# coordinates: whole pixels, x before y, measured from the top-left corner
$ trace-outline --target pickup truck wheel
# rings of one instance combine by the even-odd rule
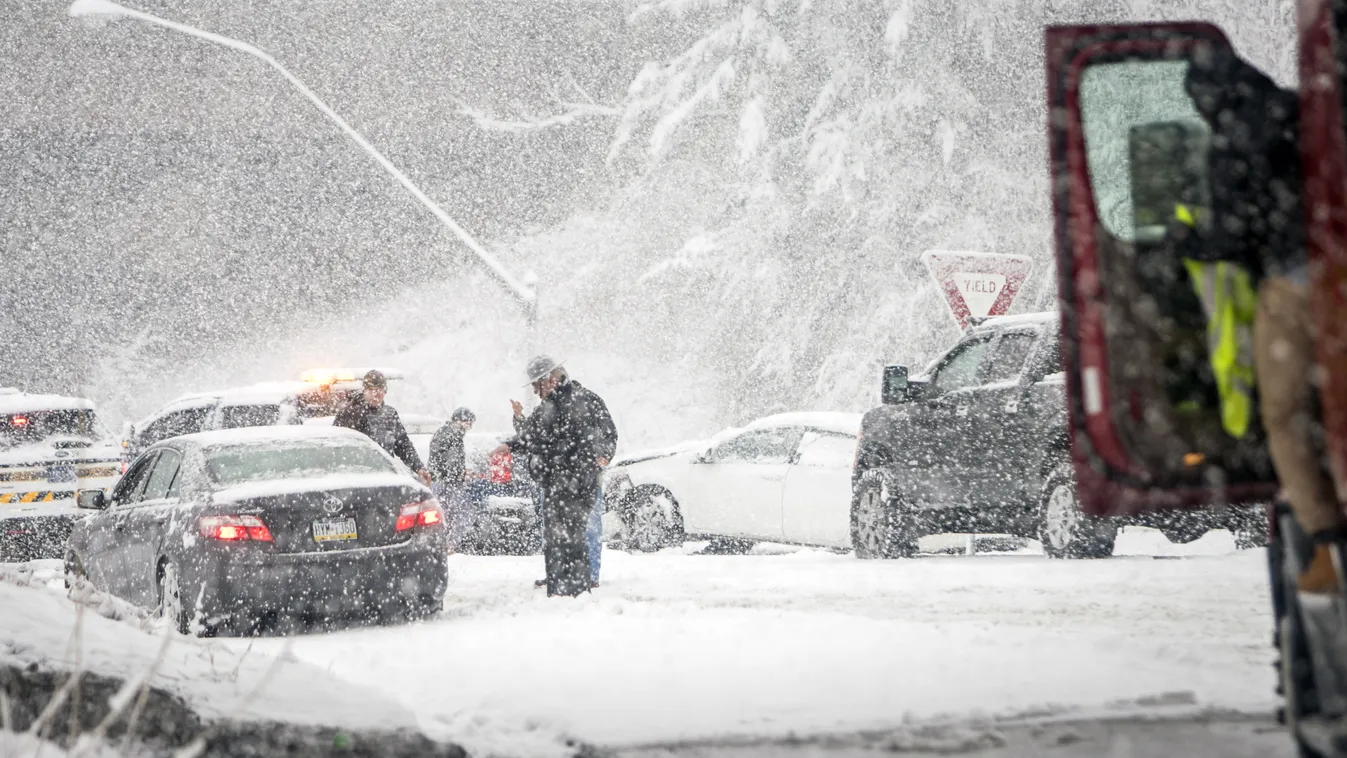
[[[1088,517],[1082,511],[1077,497],[1072,469],[1069,463],[1061,463],[1045,481],[1041,495],[1039,537],[1046,555],[1052,558],[1104,558],[1112,555],[1118,527],[1112,520]]]
[[[643,487],[634,491],[625,499],[621,512],[627,542],[631,547],[641,552],[654,552],[667,547],[682,545],[684,538],[683,527],[677,502],[669,492],[660,488]]]
[[[917,544],[919,536],[912,519],[904,517],[902,505],[890,492],[884,481],[876,476],[864,476],[856,486],[851,509],[851,540],[857,559],[891,559],[913,556],[918,550]]]

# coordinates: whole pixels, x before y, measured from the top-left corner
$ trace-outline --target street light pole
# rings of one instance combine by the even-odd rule
[[[511,274],[499,260],[489,252],[432,200],[400,170],[302,82],[267,53],[247,43],[122,6],[110,0],[75,0],[67,12],[73,17],[102,16],[139,20],[176,31],[249,54],[265,62],[276,70],[401,184],[446,227],[472,251],[489,272],[523,308],[531,342],[536,329],[537,315],[536,281],[522,282]]]

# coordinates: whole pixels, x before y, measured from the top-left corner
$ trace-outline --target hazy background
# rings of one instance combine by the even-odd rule
[[[656,3],[561,0],[282,3],[168,0],[129,6],[254,43],[289,67],[516,271],[535,270],[542,291],[539,343],[612,401],[629,446],[672,441],[782,409],[863,410],[875,401],[879,367],[892,360],[920,366],[958,336],[918,258],[931,247],[1029,254],[1039,262],[1017,310],[1052,306],[1041,29],[1045,23],[1209,17],[1222,25],[1242,53],[1286,84],[1294,80],[1293,3],[1019,0],[956,3],[919,0],[672,0]],[[467,403],[501,426],[530,350],[518,310],[446,230],[275,72],[249,56],[138,22],[93,23],[65,16],[66,3],[2,0],[0,27],[0,170],[0,385],[89,394],[116,420],[139,417],[184,391],[290,376],[318,363],[384,363],[409,373],[391,398],[405,411],[441,413]]]

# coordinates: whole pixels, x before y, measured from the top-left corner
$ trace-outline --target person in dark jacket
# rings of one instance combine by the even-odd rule
[[[1298,578],[1299,592],[1336,593],[1340,585],[1330,548],[1347,540],[1347,523],[1323,463],[1315,389],[1315,332],[1309,294],[1309,266],[1301,188],[1298,95],[1278,87],[1270,78],[1232,52],[1222,50],[1191,65],[1184,84],[1197,110],[1213,129],[1209,163],[1213,220],[1208,240],[1193,254],[1244,266],[1257,286],[1257,311],[1254,319],[1253,360],[1259,395],[1259,408],[1274,468],[1296,519],[1315,544],[1314,553]]]
[[[468,480],[464,444],[465,434],[472,429],[475,422],[475,415],[469,408],[461,407],[453,411],[449,422],[436,431],[430,443],[429,456],[429,471],[434,482],[449,485],[458,485]]]
[[[385,403],[387,388],[387,379],[380,371],[371,370],[362,378],[362,393],[339,410],[333,422],[333,426],[349,428],[360,432],[371,438],[386,451],[401,460],[420,477],[427,486],[431,483],[429,472],[425,469],[395,409]]]
[[[596,491],[596,498],[586,531],[586,538],[589,554],[590,577],[592,588],[599,588],[602,557],[603,517],[604,501],[601,485]],[[522,404],[512,399],[513,421],[516,433],[520,433],[526,420]],[[534,582],[535,588],[542,588],[548,584],[545,578]],[[614,426],[613,431],[613,445],[615,450],[616,440],[616,430]],[[578,382],[572,381],[573,386],[583,389]],[[563,370],[563,383],[568,378]],[[544,517],[544,540],[546,535]]]
[[[531,476],[543,490],[545,534],[544,548],[548,595],[575,596],[591,588],[590,561],[586,532],[599,490],[601,472],[616,451],[617,430],[601,397],[570,380],[559,364],[547,356],[538,356],[528,363],[527,372],[530,383],[542,402],[519,426],[519,433],[502,446],[517,456],[525,456]]]

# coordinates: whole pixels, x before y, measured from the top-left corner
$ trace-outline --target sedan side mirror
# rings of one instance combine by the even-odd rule
[[[883,404],[898,404],[906,401],[909,396],[909,380],[907,367],[899,365],[889,365],[884,367],[881,391],[881,399]]]
[[[98,489],[92,489],[90,490],[80,490],[77,494],[77,505],[79,509],[99,510],[103,510],[107,508],[108,504],[104,490]]]

